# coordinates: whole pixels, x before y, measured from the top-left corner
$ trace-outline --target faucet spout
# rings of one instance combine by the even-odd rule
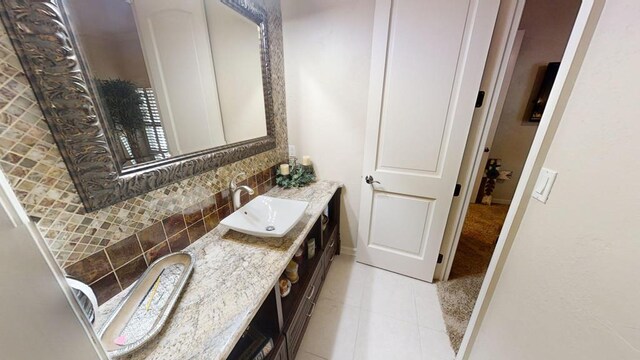
[[[254,190],[248,186],[244,185],[240,186],[237,185],[237,179],[247,176],[244,172],[240,172],[233,176],[229,184],[229,192],[232,198],[233,211],[235,211],[242,206],[241,201],[241,193],[244,191],[250,195],[254,195]]]

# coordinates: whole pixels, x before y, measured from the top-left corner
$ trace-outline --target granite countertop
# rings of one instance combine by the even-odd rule
[[[281,198],[310,201],[303,217],[288,234],[281,238],[259,238],[239,233],[220,225],[184,250],[190,250],[196,257],[193,273],[179,301],[160,334],[139,350],[122,358],[128,359],[223,359],[227,357],[266,297],[272,290],[290,260],[307,235],[340,184],[329,181],[319,181],[309,186],[298,189],[274,188],[265,195]],[[127,293],[127,289],[100,306],[94,327],[97,331]]]

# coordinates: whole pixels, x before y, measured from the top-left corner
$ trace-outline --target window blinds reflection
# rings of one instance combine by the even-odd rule
[[[166,139],[165,133],[160,120],[160,116],[155,95],[152,88],[139,88],[138,91],[141,95],[142,101],[141,107],[145,107],[144,115],[145,128],[151,152],[156,160],[171,157]]]
[[[137,88],[136,90],[141,99],[140,107],[144,116],[143,120],[145,125],[144,129],[148,146],[150,156],[157,160],[169,158],[170,154],[164,130],[163,130],[155,96],[152,88]],[[124,165],[135,165],[139,163],[135,158],[127,137],[121,133],[119,137],[123,149],[125,153],[125,161]]]

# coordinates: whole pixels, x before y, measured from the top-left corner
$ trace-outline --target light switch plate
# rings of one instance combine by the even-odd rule
[[[557,176],[557,172],[546,168],[542,168],[538,178],[535,185],[532,196],[535,199],[543,203],[546,203],[554,183]]]

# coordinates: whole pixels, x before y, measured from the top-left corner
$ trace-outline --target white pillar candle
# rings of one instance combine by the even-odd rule
[[[307,166],[311,165],[311,161],[310,156],[306,155],[304,157],[303,155],[302,161],[302,165]]]
[[[281,175],[289,175],[289,165],[287,164],[281,164],[280,167],[280,171]]]

